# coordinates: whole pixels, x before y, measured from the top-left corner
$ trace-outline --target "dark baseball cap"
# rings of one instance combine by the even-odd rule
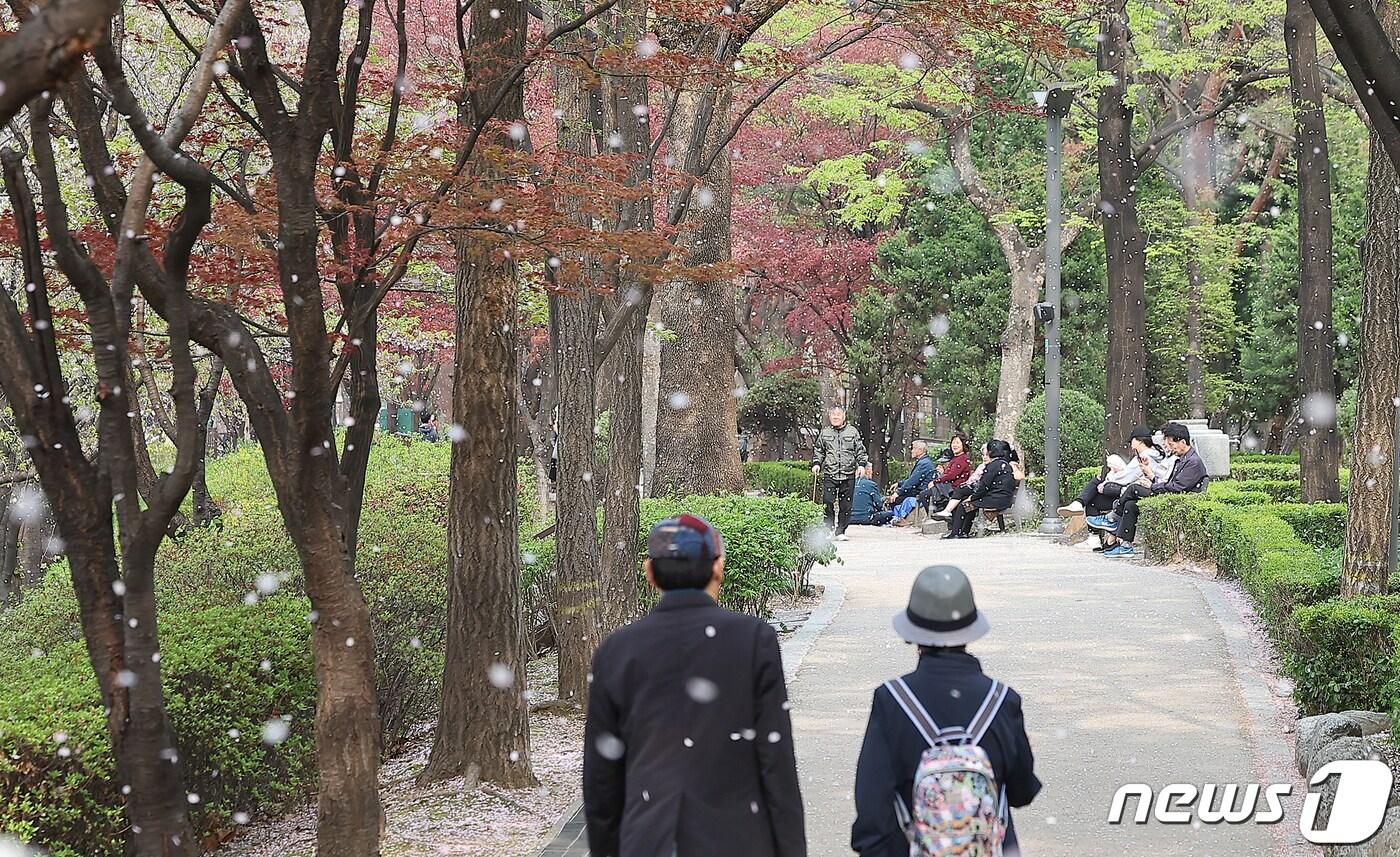
[[[1145,426],[1139,425],[1134,427],[1127,442],[1129,443],[1133,440],[1142,440],[1150,445],[1153,440],[1153,432]]]
[[[687,513],[676,517],[664,519],[656,523],[649,532],[647,543],[647,552],[650,559],[666,559],[707,563],[714,561],[724,554],[723,541],[719,531],[702,518]]]

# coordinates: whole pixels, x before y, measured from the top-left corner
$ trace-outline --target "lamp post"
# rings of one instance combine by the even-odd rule
[[[1047,125],[1046,164],[1045,301],[1036,307],[1036,316],[1045,326],[1045,363],[1046,403],[1045,426],[1045,486],[1044,513],[1039,531],[1048,534],[1064,533],[1064,523],[1057,513],[1060,502],[1060,425],[1061,291],[1062,161],[1063,123],[1072,105],[1072,92],[1062,84],[1050,84],[1045,91],[1035,93],[1036,103],[1045,110]]]

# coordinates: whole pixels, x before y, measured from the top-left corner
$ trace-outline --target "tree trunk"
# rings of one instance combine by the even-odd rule
[[[638,594],[637,542],[640,526],[643,413],[643,356],[649,305],[633,313],[629,324],[604,368],[604,380],[611,393],[612,406],[608,440],[608,454],[603,533],[601,543],[603,598],[602,630],[613,631],[636,616],[639,607]],[[644,117],[649,115],[648,81],[644,75],[605,78],[605,97],[611,126],[622,138],[621,154],[636,156],[641,164],[628,181],[633,185],[651,181],[645,162],[652,136]],[[616,44],[635,44],[646,35],[647,0],[622,0],[616,8],[611,39]],[[621,229],[650,229],[654,224],[652,200],[648,198],[618,205],[617,225]],[[611,313],[618,312],[626,301],[642,301],[645,290],[640,282],[624,277],[616,293],[605,301]]]
[[[432,751],[420,783],[461,776],[513,788],[533,785],[525,678],[528,651],[522,605],[517,476],[516,429],[520,416],[517,322],[518,271],[503,247],[486,237],[463,235],[457,241],[455,354],[452,378],[452,422],[463,430],[461,438],[453,437],[448,515],[448,629],[441,708]],[[475,89],[461,118],[469,122],[486,122],[477,105],[494,96],[506,74],[522,52],[528,23],[523,3],[497,9],[479,5],[472,9],[470,59],[465,57],[467,84]],[[523,90],[515,83],[498,110],[497,117],[506,122],[523,118]],[[507,136],[494,131],[489,138],[496,146],[511,146]]]
[[[199,421],[196,442],[196,469],[192,490],[193,525],[197,527],[206,526],[218,517],[219,511],[217,504],[211,496],[207,485],[208,439],[210,424],[218,390],[224,374],[223,362],[216,357],[211,362],[209,375],[199,394],[197,417]]]
[[[1043,271],[1043,248],[1030,253],[1018,263],[1009,257],[1011,285],[1008,319],[1000,340],[1001,366],[994,431],[995,436],[1014,444],[1017,425],[1024,410],[1031,385],[1036,336],[1033,308],[1039,297]]]
[[[1348,502],[1348,518],[1341,591],[1348,596],[1385,593],[1389,581],[1388,552],[1391,531],[1393,471],[1399,451],[1394,448],[1396,398],[1400,396],[1400,197],[1395,191],[1400,179],[1378,136],[1372,132],[1362,303],[1361,351],[1357,387],[1357,407]],[[1394,37],[1400,30],[1400,5],[1387,4],[1382,13],[1386,31]]]
[[[650,329],[651,322],[659,322],[660,301],[654,298],[648,320],[648,329],[644,336],[642,372],[642,473],[643,494],[647,496],[654,495],[660,403],[660,384],[662,344],[656,333]]]
[[[571,293],[552,292],[549,297],[551,336],[559,404],[556,558],[557,579],[556,630],[559,646],[559,700],[581,706],[587,699],[587,682],[593,654],[599,640],[602,600],[597,519],[598,493],[597,489],[595,351],[602,302],[591,281],[596,272],[592,258],[574,257],[561,264],[561,287]],[[593,133],[589,89],[577,69],[562,66],[555,69],[555,90],[558,109],[563,112],[558,125],[560,157],[581,164],[591,152]],[[566,217],[585,229],[591,219],[572,200]],[[583,42],[573,35],[561,49],[583,50]]]
[[[1103,89],[1098,100],[1098,153],[1109,288],[1109,318],[1105,447],[1116,451],[1136,425],[1146,423],[1145,268],[1146,243],[1137,218],[1135,180],[1138,171],[1131,138],[1133,110],[1127,99],[1127,56],[1130,38],[1124,0],[1114,0],[1101,19],[1101,39],[1098,49],[1098,69],[1112,76],[1112,83]]]
[[[465,775],[512,788],[532,785],[527,705],[523,695],[527,657],[522,609],[518,517],[516,513],[516,452],[512,433],[500,428],[516,425],[518,400],[515,339],[513,331],[517,290],[515,266],[502,258],[500,248],[470,236],[458,242],[456,358],[453,376],[453,422],[465,430],[465,440],[453,444],[449,503],[448,634],[441,710],[431,756],[420,783]],[[505,7],[523,18],[524,6]]]
[[[662,343],[659,388],[656,466],[651,493],[676,496],[741,492],[744,480],[738,454],[734,317],[737,294],[733,279],[725,277],[703,281],[679,279],[660,288],[660,319],[674,338]],[[681,239],[690,265],[722,264],[731,261],[732,172],[727,151],[704,177],[684,224]],[[668,140],[677,162],[685,161],[703,92],[693,89],[682,94]],[[703,137],[706,156],[718,144],[727,128],[732,91],[726,87],[717,97],[711,123]]]
[[[1341,447],[1337,426],[1337,392],[1334,365],[1334,333],[1332,315],[1332,244],[1333,240],[1330,162],[1322,85],[1317,61],[1316,20],[1306,0],[1288,0],[1284,34],[1290,61],[1291,90],[1297,135],[1299,230],[1298,343],[1299,383],[1304,424],[1301,428],[1301,495],[1304,502],[1340,501],[1339,474]]]

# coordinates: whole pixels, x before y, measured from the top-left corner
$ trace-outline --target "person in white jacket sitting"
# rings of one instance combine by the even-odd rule
[[[1059,507],[1058,512],[1061,517],[1071,517],[1078,514],[1096,515],[1108,512],[1124,489],[1145,478],[1154,481],[1170,472],[1169,466],[1164,471],[1162,454],[1155,444],[1152,432],[1145,427],[1139,426],[1134,428],[1128,442],[1135,454],[1129,461],[1116,454],[1108,456],[1106,460],[1107,472],[1089,482],[1075,500],[1066,505]]]

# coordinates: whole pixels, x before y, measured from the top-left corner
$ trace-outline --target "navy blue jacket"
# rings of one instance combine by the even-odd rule
[[[585,731],[583,785],[588,840],[592,857],[671,857],[679,855],[744,855],[748,857],[807,857],[803,805],[799,787],[779,644],[775,631],[763,620],[722,609],[703,591],[682,590],[665,593],[649,615],[617,631],[600,645],[594,658]]]
[[[911,807],[914,774],[928,744],[884,685],[875,691],[872,709],[857,767],[855,790],[857,817],[852,829],[852,848],[863,857],[908,857],[909,843],[898,821],[896,801],[906,810]],[[962,650],[939,650],[921,655],[916,671],[902,677],[940,727],[966,726],[974,719],[991,686],[991,679],[983,674],[979,660]],[[1009,808],[1028,806],[1042,787],[1034,772],[1034,758],[1025,730],[1020,696],[1011,689],[980,745],[990,757],[998,786],[1004,790],[1008,828],[1005,845],[1008,854],[1018,854],[1018,844]]]
[[[883,502],[883,496],[878,485],[871,479],[858,479],[855,485],[850,520],[854,524],[869,524],[874,513],[884,511]]]
[[[935,466],[930,456],[926,454],[917,459],[908,477],[899,483],[897,500],[901,500],[911,497],[917,497],[928,485],[934,478]]]

